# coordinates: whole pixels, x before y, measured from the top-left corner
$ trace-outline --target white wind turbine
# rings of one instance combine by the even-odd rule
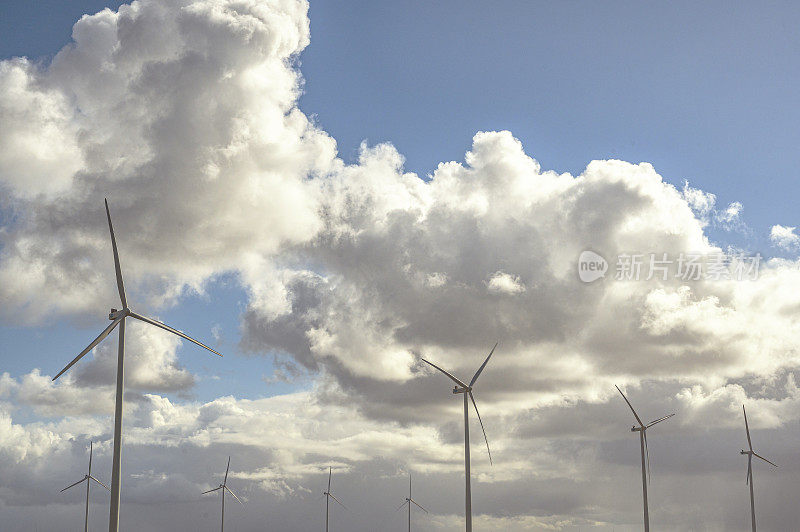
[[[749,484],[750,490],[751,514],[751,519],[752,531],[756,532],[756,522],[754,502],[754,494],[752,470],[752,458],[755,456],[777,468],[778,466],[765,458],[754,452],[752,445],[745,408],[743,404],[743,411],[748,442],[749,450],[741,450],[739,454],[748,455],[748,467],[746,484]]]
[[[52,379],[54,381],[63,374],[103,340],[119,325],[118,363],[117,365],[115,411],[114,444],[112,470],[112,480],[109,525],[109,532],[117,532],[119,525],[119,513],[121,482],[121,439],[123,407],[124,371],[124,344],[125,318],[131,317],[173,333],[220,356],[223,356],[213,349],[179,331],[160,322],[133,312],[128,306],[125,293],[118,252],[107,200],[105,205],[110,233],[115,266],[117,285],[122,305],[122,310],[112,309],[108,316],[112,323],[74,359]]]
[[[326,498],[326,510],[325,531],[328,532],[329,528],[329,503],[331,499],[332,499],[344,508],[347,509],[331,492],[332,467],[329,467],[329,473],[328,486],[327,491],[323,492],[323,494]]]
[[[409,474],[409,494],[404,503],[399,506],[396,511],[398,511],[408,504],[408,531],[411,532],[411,508],[412,504],[415,505],[428,514],[428,510],[423,507],[415,501],[412,497],[411,477]]]
[[[216,488],[204,492],[201,494],[207,494],[219,490],[221,491],[222,501],[222,514],[221,531],[224,532],[225,499],[225,491],[229,492],[239,503],[243,505],[242,501],[227,487],[227,479],[229,471],[230,463],[230,456],[229,456],[225,474],[223,482]]]
[[[92,442],[90,442],[90,451],[88,471],[84,478],[61,490],[63,492],[84,482],[87,482],[86,489],[85,523],[85,532],[88,532],[89,501],[90,489],[91,481],[94,481],[109,491],[112,491],[108,487],[92,475],[91,468],[92,470],[92,454],[93,456]]]
[[[630,408],[639,426],[632,426],[631,431],[640,433],[640,439],[642,474],[644,518],[644,528],[645,532],[649,532],[649,512],[648,507],[647,484],[649,480],[649,471],[650,467],[649,452],[647,441],[646,430],[654,425],[675,415],[676,414],[670,414],[657,419],[648,424],[644,424],[622,391],[615,385],[621,395]]]
[[[487,364],[498,344],[496,343],[483,363],[472,378],[469,384],[466,384],[448,372],[434,364],[424,359],[421,359],[431,366],[444,374],[453,381],[456,385],[453,390],[452,394],[463,394],[464,398],[464,423],[465,445],[465,512],[466,532],[472,532],[471,484],[470,479],[470,454],[469,431],[469,401],[471,401],[476,411],[483,433],[486,442],[487,450],[491,464],[492,460],[488,442],[483,424],[472,392],[472,388],[481,373]]]

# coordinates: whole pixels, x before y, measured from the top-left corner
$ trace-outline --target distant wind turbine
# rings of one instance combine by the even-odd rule
[[[469,431],[469,401],[471,401],[476,411],[484,436],[490,461],[492,463],[491,453],[483,424],[472,392],[472,388],[481,373],[487,364],[498,344],[496,343],[483,363],[479,368],[472,378],[469,384],[466,384],[448,372],[436,365],[424,359],[423,361],[439,371],[455,382],[456,385],[453,390],[452,394],[463,394],[464,398],[464,422],[465,444],[465,510],[466,532],[472,532],[471,484],[470,479],[470,454]]]
[[[326,498],[326,510],[325,531],[328,532],[329,528],[329,503],[331,499],[332,499],[344,508],[347,509],[331,492],[332,467],[329,467],[329,473],[328,486],[327,491],[323,492],[323,493]]]
[[[399,506],[396,511],[398,511],[408,504],[408,531],[411,532],[411,508],[412,504],[415,505],[428,514],[428,510],[423,507],[416,502],[412,497],[412,492],[411,477],[409,474],[409,494],[404,503]]]
[[[242,501],[227,487],[227,479],[229,471],[230,465],[230,456],[229,456],[225,474],[223,482],[216,488],[204,492],[201,494],[207,494],[219,490],[221,491],[222,501],[222,514],[221,531],[224,532],[225,499],[225,491],[229,492],[239,503],[243,505]]]
[[[746,484],[749,484],[750,490],[751,514],[751,518],[752,532],[756,532],[756,522],[754,502],[754,494],[752,470],[752,458],[755,456],[777,468],[777,465],[758,454],[754,452],[751,439],[745,408],[743,404],[743,411],[747,436],[749,451],[741,450],[739,454],[748,455],[748,467]]]
[[[117,285],[122,305],[122,310],[112,309],[108,316],[112,323],[74,359],[51,380],[55,381],[58,378],[101,342],[119,325],[118,361],[116,379],[115,419],[110,512],[109,523],[109,532],[117,532],[119,525],[119,514],[121,483],[121,458],[124,375],[124,344],[125,318],[131,317],[173,333],[222,357],[220,353],[183,333],[158,321],[143,316],[134,312],[128,307],[124,287],[118,252],[107,200],[105,205],[113,252]]]
[[[92,454],[93,456],[92,442],[90,442],[90,451],[88,471],[84,478],[61,490],[63,492],[86,481],[86,495],[85,518],[85,532],[88,532],[89,502],[90,489],[91,481],[94,481],[109,491],[112,491],[108,487],[92,475]]]
[[[650,464],[649,457],[649,451],[647,441],[646,430],[654,425],[663,421],[675,415],[676,414],[670,414],[657,419],[648,424],[644,424],[623,392],[615,385],[621,395],[630,408],[639,426],[632,426],[631,431],[640,433],[640,442],[642,471],[644,526],[645,532],[649,532],[649,517],[647,487],[649,479]]]

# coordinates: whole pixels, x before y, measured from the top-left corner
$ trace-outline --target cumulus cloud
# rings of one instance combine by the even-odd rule
[[[683,197],[704,226],[711,225],[722,229],[726,231],[736,231],[748,233],[749,229],[742,219],[741,215],[743,208],[742,203],[737,201],[731,202],[728,206],[723,209],[716,209],[716,195],[690,186],[688,181],[684,181],[683,191]]]
[[[83,155],[77,141],[78,126],[72,119],[72,111],[67,98],[63,93],[40,84],[36,71],[37,67],[25,58],[18,58],[0,63],[0,90],[4,96],[0,100],[0,117],[5,129],[4,134],[0,136],[0,180],[15,193],[28,197],[44,194],[51,196],[64,192],[72,183],[73,176],[83,167]]]
[[[308,240],[318,228],[319,190],[307,177],[325,174],[335,166],[335,141],[314,126],[295,106],[303,82],[292,61],[309,42],[305,2],[174,2],[142,1],[82,18],[73,28],[73,43],[61,50],[49,65],[17,59],[2,62],[0,116],[9,118],[0,137],[0,184],[10,193],[2,206],[17,214],[1,236],[0,288],[7,317],[35,321],[48,313],[103,312],[114,299],[106,230],[102,225],[102,197],[110,198],[126,280],[154,305],[169,301],[186,289],[201,291],[205,280],[221,272],[237,270],[248,280],[262,276],[261,259],[278,250],[282,243]]]
[[[157,328],[129,318],[126,322],[126,351],[125,370],[126,386],[136,390],[163,391],[169,392],[186,391],[194,385],[194,376],[178,364],[176,349],[183,343],[179,337]],[[72,370],[76,373],[76,383],[82,386],[114,385],[117,366],[117,342],[107,340],[97,347],[91,361],[86,361]]]
[[[236,454],[232,475],[246,497],[268,502],[240,519],[254,526],[268,521],[281,530],[308,530],[317,523],[308,510],[330,464],[346,497],[368,509],[348,521],[351,531],[373,529],[392,485],[414,471],[434,511],[428,526],[448,531],[459,513],[462,454],[461,406],[445,378],[419,363],[420,356],[435,360],[465,379],[472,375],[496,340],[501,344],[474,390],[498,463],[491,469],[475,448],[476,513],[486,528],[571,530],[628,527],[638,519],[637,442],[626,433],[629,415],[612,385],[626,386],[637,406],[655,417],[676,410],[672,431],[650,445],[664,478],[664,504],[652,513],[685,531],[711,519],[719,528],[734,529],[739,510],[730,484],[743,473],[718,457],[740,433],[738,411],[743,401],[754,405],[753,427],[770,436],[777,461],[788,458],[796,435],[800,262],[766,260],[754,280],[673,277],[624,281],[610,275],[588,286],[576,276],[579,252],[592,248],[613,263],[620,254],[717,256],[735,265],[705,229],[745,230],[740,202],[718,210],[714,194],[668,183],[651,164],[598,159],[577,176],[544,169],[509,131],[478,132],[463,160],[440,163],[426,181],[404,169],[404,158],[391,144],[363,145],[353,165],[337,159],[335,142],[296,107],[303,84],[296,57],[309,44],[308,4],[300,1],[142,1],[83,17],[73,28],[73,41],[48,64],[19,58],[0,62],[0,183],[5,224],[0,234],[0,310],[5,320],[35,323],[54,316],[103,316],[117,300],[102,198],[109,197],[131,304],[157,310],[231,272],[247,291],[241,344],[254,354],[277,353],[277,377],[311,375],[311,389],[265,399],[221,398],[201,403],[159,396],[189,391],[196,379],[177,363],[178,339],[153,328],[131,325],[128,383],[133,391],[126,415],[127,497],[148,511],[129,514],[132,530],[162,530],[175,519],[176,508],[207,508],[198,494],[217,480],[227,454]],[[52,476],[71,478],[91,439],[97,441],[98,463],[108,465],[115,345],[108,341],[55,385],[39,371],[0,377],[0,498],[8,508],[52,504]],[[793,229],[775,225],[771,239],[779,246],[797,245]],[[787,530],[788,513],[764,512],[767,527]],[[764,489],[777,500],[790,490],[783,479]],[[191,526],[207,526],[203,511],[191,513]],[[709,517],[703,494],[721,511]]]
[[[775,225],[771,227],[770,235],[770,239],[773,245],[786,251],[796,251],[800,242],[800,237],[795,232],[796,227],[790,227],[779,225]]]

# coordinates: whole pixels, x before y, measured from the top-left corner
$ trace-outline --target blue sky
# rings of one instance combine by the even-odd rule
[[[406,157],[408,168],[424,176],[443,160],[461,160],[476,130],[509,129],[544,167],[578,174],[590,160],[608,158],[651,162],[666,180],[679,185],[686,178],[692,185],[717,194],[720,203],[743,201],[747,222],[763,235],[774,222],[790,226],[796,218],[794,200],[800,188],[796,175],[796,151],[800,113],[798,43],[792,34],[800,19],[798,6],[783,2],[749,7],[722,2],[674,2],[670,4],[557,2],[416,2],[412,7],[399,3],[350,2],[346,7],[325,2],[311,3],[312,43],[302,57],[307,86],[301,104],[338,140],[342,157],[352,156],[361,139],[393,142]]]
[[[700,4],[689,2],[645,6],[639,3],[447,2],[384,3],[365,2],[311,2],[311,44],[300,56],[306,86],[299,106],[336,139],[341,158],[353,163],[361,142],[392,142],[406,159],[406,169],[426,177],[440,161],[462,160],[476,131],[509,129],[544,168],[579,174],[590,160],[609,158],[650,162],[666,180],[680,187],[683,181],[717,195],[720,207],[737,200],[744,204],[743,219],[752,230],[748,237],[710,228],[708,233],[722,243],[738,245],[770,255],[767,237],[771,224],[796,224],[796,198],[800,192],[795,149],[800,141],[799,45],[790,35],[800,22],[800,11],[787,2],[749,9],[722,2]],[[263,359],[244,358],[237,347],[238,319],[245,298],[234,282],[213,283],[206,298],[189,297],[178,307],[160,314],[176,326],[189,311],[196,336],[207,337],[208,325],[221,324],[229,357],[222,366],[187,347],[182,348],[181,363],[203,376],[220,375],[220,381],[202,380],[196,390],[200,399],[215,397],[237,382],[237,395],[246,397],[282,392],[286,385],[264,385],[273,368]],[[47,2],[3,2],[0,8],[0,58],[22,55],[46,60],[70,40],[71,24],[81,16],[121,2]],[[32,331],[32,341],[24,340],[19,329],[0,325],[0,342],[8,352],[25,352],[25,357],[5,357],[4,368],[17,375],[36,367],[52,372],[103,325],[99,322],[88,329],[64,323]]]
[[[796,218],[793,198],[800,192],[795,149],[800,141],[799,46],[792,33],[800,21],[800,10],[790,2],[770,2],[757,7],[719,2],[678,2],[649,6],[636,2],[581,3],[577,2],[428,2],[392,3],[351,1],[343,3],[311,2],[312,43],[300,56],[307,89],[299,104],[337,140],[342,158],[352,160],[361,141],[392,142],[407,159],[407,169],[425,176],[441,161],[462,159],[475,131],[509,129],[546,168],[577,173],[592,159],[607,158],[651,162],[668,181],[679,184],[686,179],[699,188],[717,194],[720,203],[743,201],[748,224],[764,234],[774,222],[790,226]],[[6,1],[0,5],[0,56],[49,57],[69,41],[72,23],[83,13],[92,13],[106,6],[116,8],[121,2]]]

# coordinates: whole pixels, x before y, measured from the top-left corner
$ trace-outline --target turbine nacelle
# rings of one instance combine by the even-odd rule
[[[129,308],[125,308],[121,310],[119,310],[112,308],[108,316],[110,321],[113,321],[119,318],[128,316],[131,312]]]
[[[452,392],[454,394],[458,394],[469,393],[472,391],[472,387],[461,387],[455,386]]]

